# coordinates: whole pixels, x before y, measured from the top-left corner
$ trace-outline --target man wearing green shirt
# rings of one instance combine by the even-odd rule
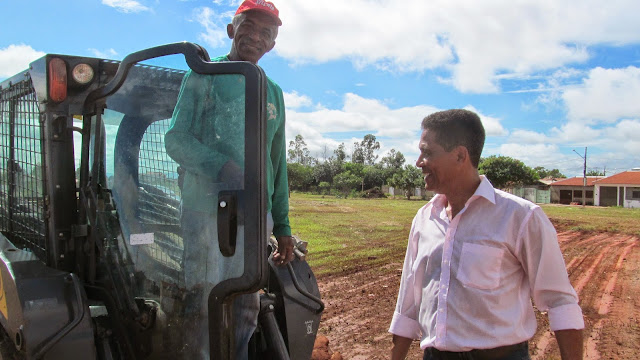
[[[190,289],[199,289],[229,276],[241,276],[242,266],[234,266],[234,259],[243,255],[237,254],[230,258],[212,256],[208,249],[217,247],[216,211],[218,191],[243,188],[244,140],[244,79],[237,75],[206,76],[189,71],[185,76],[173,116],[171,126],[165,137],[166,151],[185,171],[182,189],[182,209],[181,220],[184,242],[183,262],[186,286]],[[278,239],[278,248],[274,253],[273,259],[276,264],[284,265],[293,259],[293,243],[288,217],[288,183],[286,165],[285,113],[282,90],[273,80],[268,79],[267,90],[267,206],[269,231]],[[211,61],[248,61],[255,64],[274,47],[280,21],[278,11],[272,3],[264,0],[247,0],[240,5],[231,23],[227,27],[227,33],[232,42],[229,54],[215,58]],[[237,359],[247,358],[247,344],[256,326],[259,309],[258,293],[237,296],[234,305],[235,332]],[[237,246],[236,253],[243,251],[241,246]]]

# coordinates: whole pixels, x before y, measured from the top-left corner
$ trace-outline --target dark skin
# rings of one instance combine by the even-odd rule
[[[227,33],[232,42],[231,49],[228,56],[229,60],[234,61],[246,61],[257,64],[260,59],[275,46],[275,41],[278,31],[278,27],[273,18],[266,14],[258,11],[248,11],[241,14],[238,20],[231,24],[227,24]]]
[[[437,141],[437,134],[431,130],[423,130],[420,141],[419,147],[421,154],[416,163],[417,167],[421,168],[424,175],[426,189],[446,196],[448,203],[446,209],[449,219],[453,219],[464,207],[467,201],[475,192],[481,181],[477,168],[472,162],[467,148],[463,146],[457,146],[448,151],[443,148]],[[583,335],[582,330],[570,330],[557,330],[555,334],[560,350],[562,360],[583,360]],[[405,359],[413,340],[393,334],[391,353],[391,360],[400,360]]]
[[[227,24],[227,33],[232,42],[231,48],[227,58],[232,61],[246,61],[257,64],[260,59],[275,46],[275,41],[278,31],[278,26],[274,19],[269,15],[259,11],[246,11],[240,15],[238,19],[231,24]],[[274,251],[272,260],[276,265],[283,266],[294,259],[294,239],[290,236],[277,236],[278,248]],[[228,162],[220,171],[221,174],[233,174],[240,173],[238,166],[232,162]]]

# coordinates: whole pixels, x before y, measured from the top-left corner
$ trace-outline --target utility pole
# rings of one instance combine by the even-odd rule
[[[587,147],[585,147],[584,156],[580,155],[575,149],[573,151],[577,154],[584,159],[583,176],[583,190],[582,192],[583,196],[582,205],[584,208],[586,201],[586,191],[587,181],[586,174],[587,154]]]

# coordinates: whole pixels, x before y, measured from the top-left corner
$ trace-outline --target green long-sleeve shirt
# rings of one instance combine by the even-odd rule
[[[189,70],[184,78],[170,127],[165,137],[165,146],[168,154],[186,170],[182,191],[183,207],[209,213],[215,213],[217,204],[217,192],[226,189],[228,185],[217,181],[221,169],[229,160],[242,168],[244,163],[244,105],[244,78],[240,75],[201,75]],[[282,89],[268,77],[267,86],[267,200],[267,210],[272,213],[274,224],[273,235],[278,236],[290,236],[291,232],[288,216],[289,207],[288,198],[288,183],[286,165],[285,112]],[[229,61],[226,55],[211,60],[215,62]]]

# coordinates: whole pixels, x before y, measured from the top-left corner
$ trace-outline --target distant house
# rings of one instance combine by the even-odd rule
[[[595,184],[595,205],[604,206],[620,206],[628,208],[640,208],[640,169],[635,169],[620,173],[598,180]]]
[[[576,177],[564,179],[550,183],[551,193],[550,195],[552,203],[568,204],[575,203],[582,204],[584,194],[585,198],[584,200],[586,205],[595,205],[594,192],[595,182],[604,178],[601,176],[586,176],[586,186],[584,186],[584,177]]]

